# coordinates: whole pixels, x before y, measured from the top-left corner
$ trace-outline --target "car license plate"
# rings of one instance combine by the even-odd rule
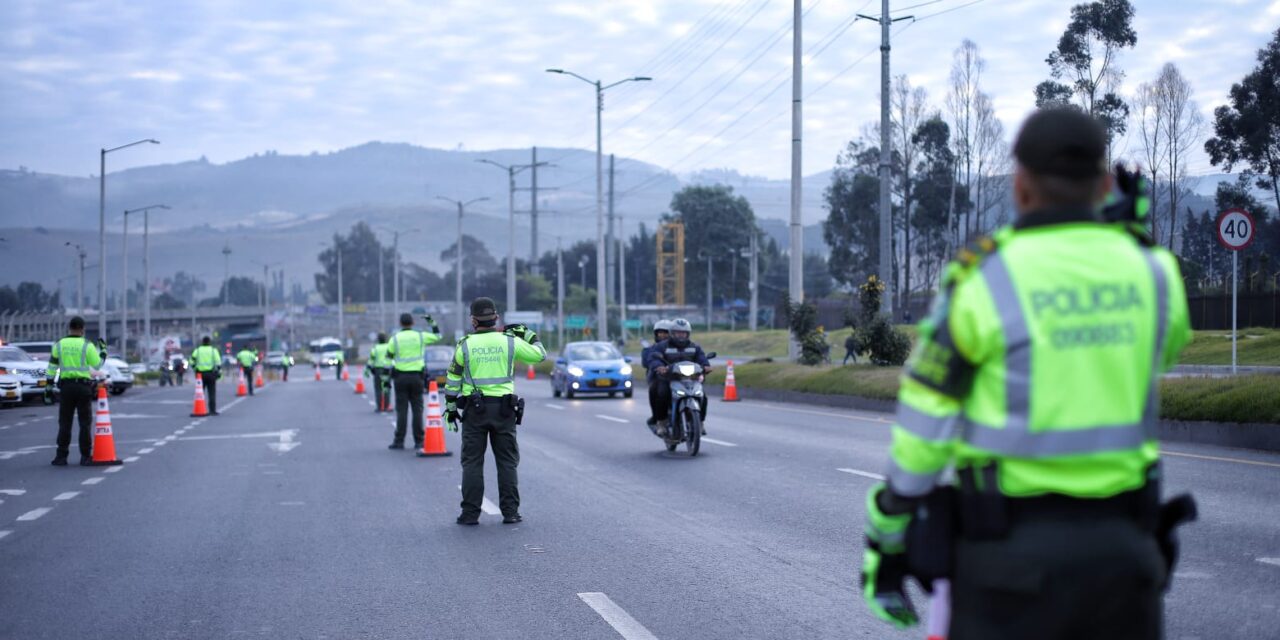
[[[597,379],[593,381],[593,385],[597,387],[609,387],[613,386],[613,381],[610,379]]]
[[[17,395],[16,391],[11,391],[11,390],[5,392],[5,397],[9,398],[13,398],[17,396]]]

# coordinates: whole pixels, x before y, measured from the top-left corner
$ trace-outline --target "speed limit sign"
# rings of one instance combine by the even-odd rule
[[[1229,209],[1220,213],[1217,222],[1217,234],[1219,242],[1228,250],[1237,251],[1243,250],[1251,244],[1255,236],[1255,227],[1253,218],[1249,213],[1241,209]]]

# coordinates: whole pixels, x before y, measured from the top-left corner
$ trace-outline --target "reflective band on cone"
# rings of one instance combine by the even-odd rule
[[[363,395],[365,392],[365,386],[363,380],[363,370],[360,375],[357,376],[357,381],[355,387],[355,394],[359,395]]]
[[[260,364],[254,370],[254,386],[257,388],[262,388],[264,385],[264,373]]]
[[[527,380],[536,380],[536,374],[533,364],[529,364],[527,372]]]
[[[418,457],[452,456],[451,452],[446,449],[443,420],[437,383],[434,379],[429,382],[427,407],[424,432],[423,449],[417,453]]]
[[[346,367],[342,367],[342,371],[341,376],[342,381],[349,381],[349,372]],[[343,365],[338,365],[341,366]]]
[[[731,402],[739,400],[736,385],[733,362],[731,360],[727,362],[726,375],[724,390],[722,401]]]
[[[238,382],[236,394],[237,397],[241,397],[246,396],[248,392],[246,382],[244,376],[243,368],[241,368],[238,377]]]
[[[189,415],[192,417],[204,417],[209,415],[205,395],[203,390],[203,386],[201,374],[197,372],[195,378],[195,393],[192,413]]]
[[[91,465],[96,466],[107,466],[124,464],[116,456],[113,432],[109,411],[106,387],[101,385],[98,388],[97,408],[95,421],[92,460]]]
[[[321,379],[321,374],[319,366],[315,366],[315,373],[314,377],[316,381],[320,381]]]

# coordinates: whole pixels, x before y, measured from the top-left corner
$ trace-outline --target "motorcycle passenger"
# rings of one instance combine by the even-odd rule
[[[657,388],[657,377],[654,369],[649,366],[649,358],[657,344],[666,341],[669,337],[670,321],[666,319],[660,319],[654,323],[653,331],[654,343],[644,348],[641,355],[641,364],[646,370],[646,380],[648,388],[649,403],[651,410],[651,417],[646,421],[648,426],[655,426],[658,420],[658,416],[665,411],[659,399]]]
[[[669,338],[653,346],[647,364],[648,369],[655,374],[654,386],[657,390],[658,402],[654,407],[658,418],[657,431],[659,435],[665,437],[668,424],[671,400],[670,381],[668,377],[670,366],[680,362],[688,361],[700,364],[706,374],[711,371],[710,363],[701,347],[691,341],[692,327],[688,320],[680,317],[671,321],[669,329]],[[704,417],[706,408],[704,396],[702,409]],[[702,432],[705,436],[705,425]]]

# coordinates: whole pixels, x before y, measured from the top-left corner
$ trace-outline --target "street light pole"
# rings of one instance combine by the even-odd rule
[[[224,249],[221,251],[224,256],[224,276],[222,302],[222,306],[227,306],[229,293],[229,257],[232,252],[228,244],[224,244]]]
[[[490,200],[488,197],[476,198],[465,202],[448,198],[441,196],[437,196],[438,199],[453,203],[457,206],[458,217],[457,224],[457,240],[455,258],[455,313],[456,321],[455,336],[459,333],[465,333],[464,324],[465,318],[463,314],[462,297],[462,263],[463,241],[463,219],[466,206],[478,202]]]
[[[557,268],[557,348],[563,349],[564,341],[564,299],[565,295],[563,253],[561,246],[561,238],[557,236],[556,252]]]
[[[594,86],[596,94],[596,172],[597,254],[597,322],[598,340],[608,341],[607,294],[606,258],[603,182],[602,116],[603,108],[603,95],[605,90],[627,82],[651,81],[650,77],[638,76],[621,80],[605,86],[600,80],[590,80],[578,74],[560,69],[547,69],[547,72],[572,76]]]
[[[100,149],[100,238],[100,276],[98,297],[99,317],[99,338],[105,340],[107,336],[106,303],[106,290],[107,286],[106,259],[105,212],[105,164],[106,154],[144,143],[159,144],[158,140],[150,139],[144,139],[109,149],[105,148]]]
[[[792,115],[792,128],[790,192],[789,285],[788,296],[794,304],[801,304],[804,299],[803,264],[802,189],[802,62],[803,58],[802,41],[802,0],[793,0]],[[790,360],[799,357],[799,346],[794,337],[788,340]]]
[[[127,224],[129,211],[125,211],[123,218],[122,247],[122,282],[121,317],[120,358],[127,361],[127,349],[128,327],[127,319],[128,307],[128,282],[127,278],[128,256],[127,246],[128,230]]]
[[[478,159],[476,162],[492,165],[507,172],[509,181],[509,226],[508,251],[506,263],[506,311],[513,311],[517,310],[517,293],[515,267],[515,195],[516,190],[515,179],[516,174],[526,169],[532,168],[536,165],[506,165],[487,159]]]
[[[84,283],[85,261],[87,254],[84,248],[81,244],[67,241],[64,246],[72,247],[76,249],[78,260],[78,268],[77,297],[75,305],[78,314],[82,316],[85,315],[83,309],[85,304],[84,291]]]
[[[124,300],[122,307],[122,334],[121,353],[123,358],[127,341],[127,298],[128,290],[127,267],[128,263],[127,240],[127,221],[130,214],[140,212],[144,213],[144,251],[143,255],[144,277],[144,300],[143,304],[144,322],[144,332],[143,359],[145,363],[149,355],[149,350],[151,335],[151,327],[150,322],[151,312],[149,258],[149,211],[153,209],[171,209],[166,205],[158,204],[125,211],[124,215],[123,270],[125,287]]]
[[[623,218],[620,214],[618,217],[618,237],[617,241],[618,257],[618,265],[620,273],[619,286],[620,328],[621,335],[624,345],[624,349],[627,338],[627,329],[626,325],[627,317],[627,309],[625,251],[625,243],[623,239],[626,236],[622,230],[623,226],[622,222]]]

